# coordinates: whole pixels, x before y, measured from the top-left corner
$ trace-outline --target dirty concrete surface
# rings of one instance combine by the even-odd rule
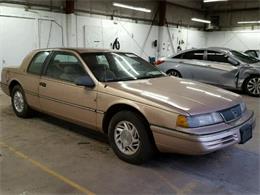
[[[255,98],[244,95],[243,97],[247,104],[248,108],[254,110],[257,118],[257,126],[253,134],[254,138],[244,145],[237,145],[203,156],[189,156],[173,154],[159,154],[151,161],[141,166],[137,166],[126,163],[117,158],[107,143],[107,138],[103,135],[92,131],[57,119],[43,114],[38,114],[30,119],[21,119],[16,117],[11,107],[10,98],[0,91],[0,141],[8,145],[8,147],[0,146],[0,194],[82,194],[83,192],[61,179],[64,178],[96,194],[260,194],[260,175],[259,171],[260,155],[260,98]],[[42,164],[63,177],[60,179],[36,166],[30,160]],[[26,155],[27,159],[17,155],[17,152]],[[12,147],[13,151],[7,148]]]

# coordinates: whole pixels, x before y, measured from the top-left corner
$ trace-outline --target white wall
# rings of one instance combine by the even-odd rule
[[[0,7],[0,69],[4,66],[16,66],[20,64],[25,55],[33,49],[49,47],[62,47],[62,37],[66,43],[66,34],[62,30],[62,28],[66,30],[66,23],[64,14],[44,12],[45,11],[34,11],[30,12],[25,10],[21,8],[17,8],[1,6]]]
[[[135,23],[131,20],[120,19],[110,20],[103,16],[90,15],[86,14],[82,15],[68,15],[57,13],[42,11],[27,11],[23,8],[0,6],[0,72],[3,66],[15,66],[19,65],[26,54],[33,49],[52,47],[99,47],[111,49],[111,43],[118,37],[121,44],[121,51],[133,52],[148,60],[148,56],[156,57],[169,56],[176,52],[180,40],[184,42],[180,45],[183,50],[193,48],[197,48],[211,46],[229,47],[234,49],[241,50],[260,48],[260,30],[245,30],[210,32],[205,32],[192,28],[176,27],[172,26],[168,28],[165,27],[151,26],[147,24]],[[158,39],[158,47],[153,47],[152,42]]]
[[[163,38],[159,39],[160,28],[157,26],[151,26],[147,24],[135,23],[131,20],[121,19],[110,20],[103,16],[87,15],[68,15],[44,11],[26,10],[23,8],[16,7],[0,6],[0,69],[5,66],[18,66],[26,54],[31,50],[39,48],[61,47],[65,46],[72,47],[99,47],[111,49],[111,45],[118,36],[121,46],[121,51],[133,52],[148,60],[149,56],[155,57],[171,55],[177,49],[177,39],[183,39],[185,43],[183,46],[184,49],[188,48],[204,46],[203,36],[203,32],[192,29],[183,28],[179,29],[172,27],[169,29],[170,35],[169,34],[167,28],[163,28]],[[167,45],[171,45],[171,40],[175,49],[169,48],[159,53],[159,49],[163,44]],[[152,42],[157,39],[159,47],[153,47]],[[94,41],[100,41],[98,44]]]
[[[144,24],[140,24],[124,21],[118,20],[114,21],[103,18],[83,16],[77,16],[77,47],[92,47],[101,48],[112,49],[111,43],[112,44],[116,38],[119,38],[120,46],[120,51],[124,51],[133,52],[141,56],[146,59],[148,59],[148,56],[156,56],[157,49],[152,46],[152,41],[158,38],[158,27]]]
[[[172,55],[178,52],[177,48],[180,44],[181,49],[184,50],[194,48],[198,48],[205,47],[206,45],[206,38],[205,40],[206,33],[203,31],[196,30],[196,29],[180,27],[178,28],[174,27],[170,27],[168,30],[165,26],[161,29],[160,42],[160,52],[159,56],[167,56]]]
[[[236,30],[234,31],[226,31],[212,32],[208,32],[206,38],[206,46],[209,47],[213,46],[216,47],[216,46],[221,47],[225,47],[241,51],[243,51],[251,49],[260,49],[260,30]]]

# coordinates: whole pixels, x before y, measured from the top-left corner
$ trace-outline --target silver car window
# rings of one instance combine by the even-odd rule
[[[190,51],[183,54],[182,58],[185,59],[190,59],[203,60],[204,56],[204,50],[197,50],[195,51]]]
[[[225,54],[220,52],[212,51],[208,50],[210,51],[207,51],[207,60],[209,61],[220,62],[225,63],[229,63],[228,58]]]

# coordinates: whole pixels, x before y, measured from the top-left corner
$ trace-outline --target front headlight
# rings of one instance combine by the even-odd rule
[[[241,102],[243,103],[240,103],[241,112],[244,113],[247,109],[245,102]]]
[[[219,113],[212,113],[210,114],[206,114],[194,116],[189,116],[179,115],[176,122],[176,125],[180,127],[189,128],[193,128],[205,126],[211,125],[223,122],[223,119]]]

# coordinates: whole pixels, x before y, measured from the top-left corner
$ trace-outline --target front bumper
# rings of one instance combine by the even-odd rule
[[[246,125],[252,125],[253,129],[255,128],[255,118],[253,112],[248,112],[244,116],[235,123],[227,125],[228,128],[222,130],[218,132],[203,134],[199,134],[201,135],[186,132],[176,131],[178,130],[169,129],[154,125],[151,125],[151,129],[154,137],[155,143],[159,151],[163,152],[180,153],[182,154],[197,155],[210,153],[217,150],[222,149],[229,146],[240,142],[241,138],[240,133],[240,128]]]

